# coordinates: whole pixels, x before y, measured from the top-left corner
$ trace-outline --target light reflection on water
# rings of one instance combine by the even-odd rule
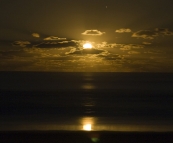
[[[81,88],[85,90],[89,90],[97,88],[92,84],[88,83],[85,84],[83,84]]]
[[[96,89],[96,84],[94,84],[94,79],[92,74],[90,73],[85,73],[83,77],[83,82],[81,86],[82,89],[85,90],[89,90],[87,91],[91,90]]]
[[[168,91],[166,87],[172,87],[172,82],[167,82],[166,86],[161,85],[164,83],[151,80],[152,85],[145,81],[146,78],[140,78],[132,75],[126,76],[118,74],[113,75],[109,74],[95,74],[85,73],[81,76],[68,76],[71,80],[58,85],[58,90],[55,92],[32,92],[28,93],[26,92],[20,93],[17,92],[13,95],[7,94],[3,95],[4,101],[2,106],[4,111],[0,124],[0,130],[6,129],[7,130],[53,130],[94,131],[104,131],[102,130],[111,131],[173,131],[173,117],[171,112],[173,108],[172,99],[172,90]],[[156,91],[154,87],[159,87]],[[57,80],[58,82],[64,80]],[[12,100],[9,101],[10,97]],[[155,79],[157,79],[156,75]]]
[[[151,131],[158,132],[173,131],[173,126],[167,126],[169,125],[165,126],[151,125],[126,125],[120,124],[114,125],[116,124],[112,125],[106,124],[105,125],[93,124],[84,124],[82,125],[51,125],[45,130],[64,130],[81,131],[116,131],[129,132],[127,131],[131,132],[135,131],[144,132],[142,131],[146,132]],[[44,130],[45,128],[43,127],[42,129]]]
[[[93,127],[96,121],[96,118],[92,117],[83,117],[85,118],[81,118],[81,122],[83,126],[83,130],[89,131],[93,130]]]
[[[164,125],[152,124],[154,125],[142,124],[120,124],[97,124],[99,123],[95,122],[95,118],[87,117],[83,117],[85,118],[80,118],[80,122],[77,124],[68,124],[70,123],[65,124],[53,123],[55,124],[45,123],[46,124],[38,123],[34,123],[36,124],[30,123],[25,123],[19,124],[21,123],[14,123],[17,125],[11,125],[10,128],[8,124],[4,129],[2,125],[1,130],[39,130],[53,130],[76,131],[112,131],[131,132],[135,131],[144,132],[152,131],[157,132],[164,132],[173,131],[173,126],[171,125]]]

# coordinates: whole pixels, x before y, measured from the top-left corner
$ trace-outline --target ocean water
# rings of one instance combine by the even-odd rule
[[[8,130],[6,131],[17,130],[54,130],[59,131],[63,130],[68,131],[80,131],[84,130],[101,131],[154,131],[158,132],[169,131],[173,131],[173,73],[66,73],[44,72],[0,72],[0,131]]]

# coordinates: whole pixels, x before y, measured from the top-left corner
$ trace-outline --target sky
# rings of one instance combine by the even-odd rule
[[[66,72],[173,72],[173,17],[172,0],[154,0],[150,1],[142,0],[133,0],[129,1],[125,0],[75,0],[71,1],[63,0],[34,0],[29,1],[19,0],[0,0],[0,71],[43,71]],[[91,43],[93,47],[92,49],[84,49],[82,45],[88,42]]]

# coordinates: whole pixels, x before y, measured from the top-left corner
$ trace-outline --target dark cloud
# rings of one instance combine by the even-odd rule
[[[96,30],[86,30],[86,31],[82,33],[82,35],[86,35],[95,36],[100,36],[106,33],[104,32],[103,32]]]
[[[119,60],[124,58],[120,55],[118,54],[110,54],[109,52],[109,55],[104,55],[102,54],[98,56],[103,57],[105,58],[103,59],[110,60]]]
[[[11,44],[14,46],[27,47],[25,46],[32,44],[28,41],[16,41]]]
[[[132,37],[140,38],[147,39],[155,39],[153,38],[159,35],[158,32],[149,30],[141,30],[135,33],[133,33]]]
[[[33,61],[25,60],[17,59],[19,60],[15,59],[16,60],[10,60],[4,61],[3,65],[1,62],[0,65],[0,70],[3,71],[11,71],[9,70],[16,71],[23,71],[28,70],[28,67],[32,67],[35,62]]]
[[[117,30],[114,32],[121,33],[128,33],[132,32],[131,29],[127,28],[129,29],[122,28]]]
[[[120,50],[125,51],[127,51],[133,49],[141,49],[145,46],[141,45],[133,44],[130,44],[126,45],[121,45]]]
[[[105,53],[106,55],[105,50],[95,49],[96,48],[88,49],[81,49],[73,48],[68,52],[66,52],[66,55],[71,54],[81,54],[79,55],[83,54],[81,55],[86,54],[101,54],[105,55]]]
[[[44,40],[66,40],[66,38],[61,38],[53,36],[48,37],[44,38]]]
[[[154,60],[157,62],[160,58],[160,62],[163,64],[167,57],[165,53],[161,52],[152,50],[153,49],[158,50],[162,50],[157,47],[154,47],[154,44],[150,45],[150,40],[142,40],[146,41],[141,44],[128,44],[112,41],[112,43],[106,42],[101,42],[81,40],[75,40],[59,38],[50,36],[47,40],[42,39],[38,38],[40,40],[35,40],[32,38],[33,41],[27,41],[21,40],[15,41],[11,44],[16,47],[7,48],[10,51],[5,50],[1,48],[0,55],[1,63],[0,61],[1,70],[14,70],[18,70],[25,71],[29,70],[38,71],[100,71],[101,67],[103,71],[137,71],[139,66],[145,70],[145,65],[147,68],[148,61]],[[172,35],[171,31],[167,29],[160,29],[158,28],[154,30],[150,30],[150,34],[145,31],[144,33],[140,32],[138,33],[141,37],[145,33],[148,36],[154,37],[159,36],[168,35]],[[88,42],[93,45],[93,49],[83,49],[83,44]],[[173,61],[171,56],[169,61]],[[165,57],[161,56],[165,54]],[[49,39],[55,39],[53,40],[48,40]],[[35,33],[35,35],[39,33]],[[9,64],[11,67],[9,68]],[[129,42],[133,43],[132,41]]]
[[[142,30],[138,31],[135,33],[133,33],[132,37],[140,38],[147,39],[154,39],[156,37],[162,35],[160,36],[164,36],[173,35],[173,32],[165,28],[157,28],[154,30]]]
[[[104,50],[100,50],[92,48],[93,49],[83,49],[82,52],[84,54],[100,54],[104,52]]]
[[[13,59],[18,53],[19,55],[19,51],[0,51],[0,56],[1,54],[0,58],[1,60],[6,59]]]
[[[161,35],[173,35],[173,32],[166,28],[156,28],[155,31],[159,33]]]
[[[61,44],[70,43],[68,42],[70,41],[62,41],[57,43]]]
[[[71,47],[76,47],[78,44],[72,41],[49,41],[45,42],[44,40],[44,42],[38,41],[40,42],[35,42],[31,41],[33,42],[25,41],[16,41],[12,43],[13,46],[28,47],[33,48],[31,47],[44,48],[62,48],[69,47],[73,46]]]
[[[51,58],[49,57],[53,58],[60,57],[59,53],[60,53],[58,48],[46,48],[48,49],[44,48],[38,48],[35,47],[31,48],[24,48],[23,50],[24,54],[22,54],[26,56],[27,55],[31,55],[35,58],[46,58],[48,57]]]
[[[73,46],[71,47],[76,47],[77,45],[77,44],[71,41],[63,41],[61,42],[43,42],[39,44],[35,45],[34,46],[34,47],[41,48],[58,48],[69,47]]]

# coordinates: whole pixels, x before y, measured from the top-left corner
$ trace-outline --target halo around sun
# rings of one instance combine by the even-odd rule
[[[83,44],[83,49],[91,49],[93,47],[91,43],[87,43]]]

